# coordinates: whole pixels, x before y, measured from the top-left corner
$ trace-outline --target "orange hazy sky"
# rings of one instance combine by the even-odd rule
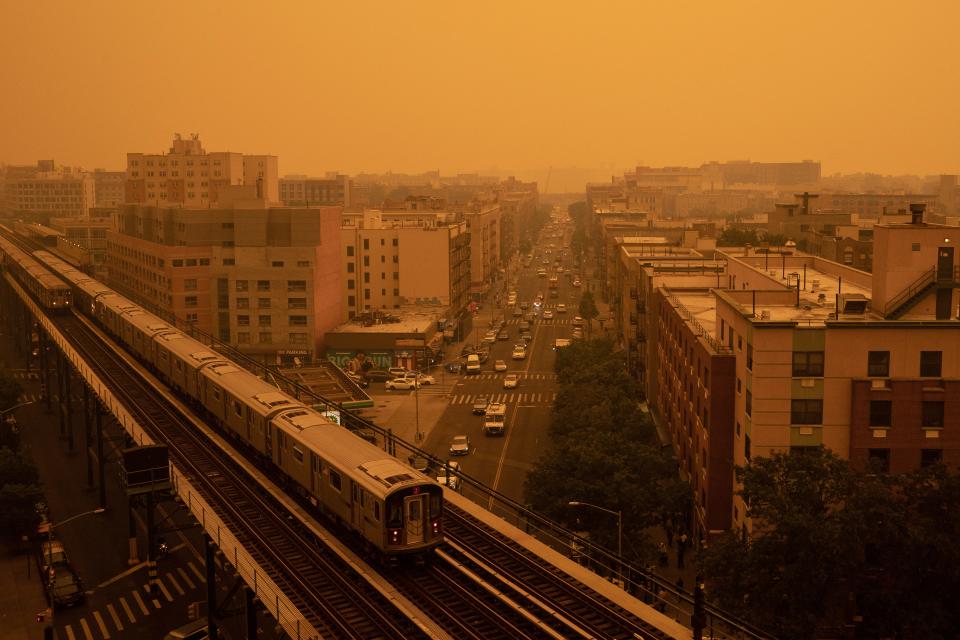
[[[824,173],[864,171],[930,174],[960,171],[960,86],[958,82],[960,6],[959,2],[778,2],[678,2],[449,2],[109,2],[0,0],[0,162],[27,163],[43,157],[86,167],[124,168],[126,151],[165,151],[174,132],[199,132],[206,149],[278,154],[281,173],[440,170],[444,173],[469,170],[693,164],[712,159],[822,160]]]

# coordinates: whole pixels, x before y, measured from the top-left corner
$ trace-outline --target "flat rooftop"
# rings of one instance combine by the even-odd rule
[[[686,319],[689,324],[692,320],[699,324],[704,334],[716,340],[716,314],[717,302],[716,297],[711,290],[681,290],[671,289],[670,293],[674,298],[690,314]]]
[[[369,323],[362,320],[363,316],[337,326],[330,332],[337,333],[368,333],[372,334],[395,333],[399,334],[416,333],[432,333],[431,326],[436,327],[437,320],[446,317],[447,307],[441,306],[426,308],[409,308],[384,310],[377,316],[372,317]]]

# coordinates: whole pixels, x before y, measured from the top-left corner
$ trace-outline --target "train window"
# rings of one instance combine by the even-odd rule
[[[234,412],[239,416],[242,417],[242,404],[238,401],[234,400],[233,405]]]
[[[402,509],[402,502],[398,500],[394,500],[389,506],[387,518],[387,526],[390,528],[399,528],[403,526]]]
[[[441,514],[441,496],[437,493],[431,494],[430,506],[431,518],[438,518]]]
[[[380,506],[379,502],[375,502],[374,505],[374,516],[375,520],[379,521],[380,519]]]
[[[360,489],[359,494],[360,502],[361,506],[365,506],[365,494],[366,492]]]
[[[182,370],[182,362],[178,360],[175,364],[176,364],[176,368],[178,371]]]
[[[329,469],[329,481],[330,485],[338,491],[342,490],[341,489],[341,478],[340,474],[332,469]]]
[[[298,462],[303,463],[304,457],[303,451],[297,446],[295,444],[292,448],[294,457],[296,458]]]
[[[219,401],[221,398],[220,390],[218,388],[214,387],[212,391],[213,396],[215,400]]]

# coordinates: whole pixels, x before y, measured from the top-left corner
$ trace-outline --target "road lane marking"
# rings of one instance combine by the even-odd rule
[[[151,614],[150,613],[139,593],[136,589],[132,593],[132,594],[137,603],[138,606],[145,617]]]
[[[85,618],[81,618],[79,622],[86,638],[86,640],[93,640],[93,636],[89,626]]]
[[[507,454],[509,442],[515,427],[519,411],[514,411],[504,440],[504,444],[499,458],[496,472],[492,487],[496,491],[499,483]],[[494,495],[490,494],[488,510],[492,511],[494,506]]]
[[[112,584],[121,579],[143,568],[147,563],[145,561],[133,566],[122,572],[97,585],[97,588],[101,589]]]
[[[199,571],[192,561],[187,563],[191,570],[200,582],[205,582],[205,578],[202,572]]]
[[[182,567],[177,567],[177,570],[182,579],[186,582],[190,589],[196,588],[195,584],[184,570]]]
[[[119,599],[122,606],[128,618],[131,623],[135,623],[136,621],[132,611],[125,598],[121,596]]]
[[[181,596],[186,594],[184,590],[177,581],[172,572],[164,575],[170,583],[176,590]]]
[[[122,623],[116,610],[112,604],[108,604],[107,609],[114,622],[115,625],[119,631],[123,631],[124,627]]]
[[[156,583],[161,591],[168,602],[172,602],[173,598],[169,591],[165,585],[162,579],[158,578]]]
[[[103,636],[105,640],[109,640],[111,636],[101,615],[98,611],[94,611],[93,614],[95,620],[100,629]]]

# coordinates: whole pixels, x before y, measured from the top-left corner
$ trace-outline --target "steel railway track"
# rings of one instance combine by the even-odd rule
[[[338,557],[322,548],[314,536],[297,520],[286,516],[287,510],[272,496],[250,482],[249,477],[182,417],[177,410],[166,403],[77,317],[63,316],[55,320],[65,335],[70,337],[77,349],[157,440],[167,444],[172,458],[213,506],[249,552],[311,624],[326,638],[421,638],[426,636],[420,628],[397,612],[393,605]]]

